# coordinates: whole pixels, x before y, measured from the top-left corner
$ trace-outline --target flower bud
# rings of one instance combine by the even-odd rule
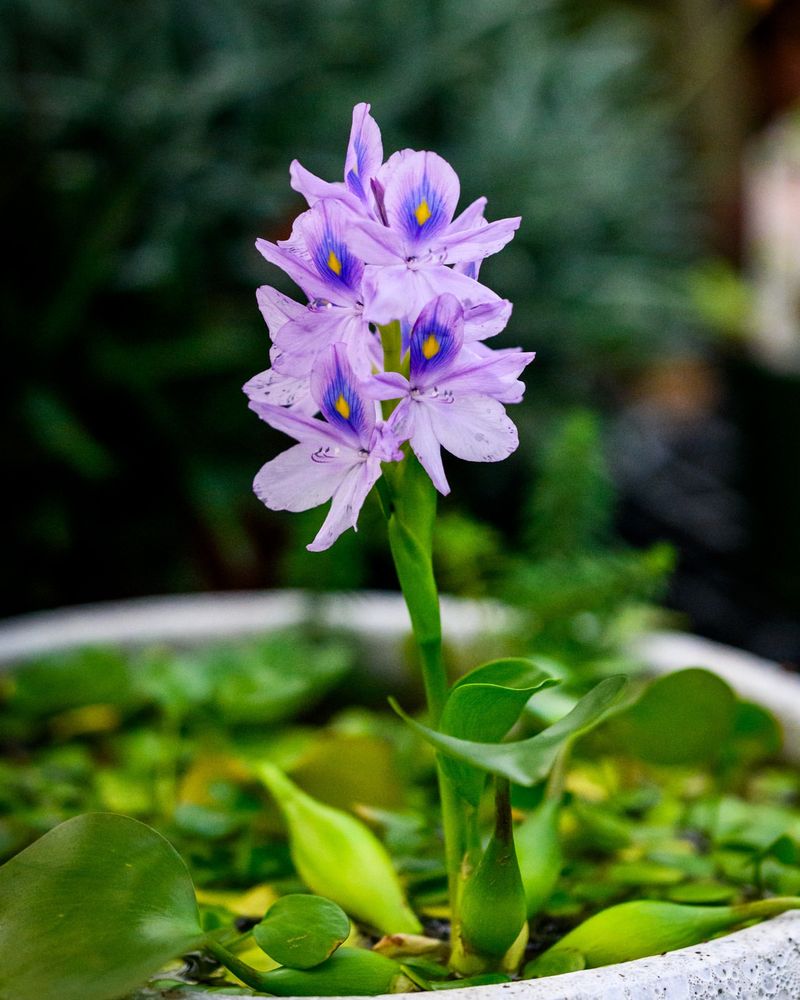
[[[385,933],[420,933],[421,925],[409,907],[388,853],[368,827],[351,815],[317,801],[301,790],[273,765],[261,762],[255,770],[273,796],[287,823],[291,856],[298,874],[309,889],[336,902],[353,917]]]

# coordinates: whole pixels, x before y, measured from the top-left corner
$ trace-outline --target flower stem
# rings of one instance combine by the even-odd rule
[[[441,624],[438,592],[433,571],[432,556],[433,527],[436,510],[436,495],[433,486],[413,454],[408,454],[399,468],[387,468],[378,483],[380,502],[387,520],[390,547],[401,589],[409,611],[413,632],[420,654],[421,670],[430,724],[437,727],[448,695],[449,685],[442,657]],[[461,863],[468,845],[464,805],[438,761],[437,766],[452,924],[457,926]]]

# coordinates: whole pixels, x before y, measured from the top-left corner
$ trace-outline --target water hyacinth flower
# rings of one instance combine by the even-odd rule
[[[292,185],[310,205],[295,221],[290,238],[276,243],[258,239],[257,248],[268,261],[282,270],[300,287],[307,301],[298,303],[265,284],[257,297],[271,337],[271,367],[250,379],[244,387],[252,409],[273,427],[292,436],[298,443],[262,467],[254,482],[255,493],[269,508],[301,511],[332,500],[329,513],[310,550],[327,549],[345,529],[354,527],[364,500],[381,475],[381,462],[402,462],[407,441],[440,493],[449,493],[440,450],[469,461],[496,462],[517,448],[517,431],[504,406],[521,401],[524,387],[519,377],[534,355],[517,349],[492,350],[484,343],[504,330],[512,305],[478,280],[481,262],[512,239],[520,218],[486,221],[486,198],[479,198],[456,215],[461,186],[453,167],[432,151],[400,150],[383,162],[382,139],[367,103],[355,106],[342,181],[323,181],[294,161],[290,171]],[[380,332],[390,324],[398,324],[400,358],[393,347],[388,371]],[[383,421],[380,404],[399,399],[392,415]]]
[[[480,199],[454,219],[461,186],[453,168],[434,152],[403,151],[393,166],[391,158],[376,179],[380,186],[383,224],[355,218],[351,245],[370,266],[365,269],[365,314],[370,321],[385,325],[405,310],[415,320],[424,304],[437,294],[451,292],[466,305],[499,304],[500,297],[468,275],[445,265],[467,262],[471,264],[497,252],[511,240],[521,221],[518,217],[487,223],[483,217],[484,199]]]
[[[396,438],[384,422],[377,420],[375,402],[362,395],[342,344],[334,344],[315,364],[311,374],[311,395],[324,417],[324,421],[271,404],[251,400],[250,407],[271,426],[294,437],[298,443],[263,466],[254,481],[255,494],[271,509],[300,512],[332,500],[330,511],[315,539],[308,547],[312,552],[327,549],[345,529],[355,526],[361,506],[381,473],[381,463],[402,460]]]
[[[372,392],[380,399],[403,399],[392,415],[390,425],[400,440],[409,440],[417,457],[441,494],[450,493],[441,458],[441,447],[463,460],[486,462],[501,461],[516,449],[518,442],[516,427],[506,414],[501,401],[516,402],[521,398],[524,387],[517,378],[534,354],[515,351],[476,355],[463,350],[463,308],[454,296],[446,294],[433,299],[420,313],[410,336],[410,370],[408,379],[397,373],[378,374],[372,381]]]

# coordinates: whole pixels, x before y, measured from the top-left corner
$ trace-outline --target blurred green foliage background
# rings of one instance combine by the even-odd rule
[[[698,271],[708,254],[708,157],[700,156],[675,41],[686,28],[684,5],[565,0],[172,0],[124,4],[100,0],[3,0],[0,27],[0,130],[4,155],[0,194],[9,238],[0,294],[7,337],[2,393],[7,514],[3,612],[151,592],[292,584],[338,587],[392,585],[376,511],[367,509],[358,541],[351,535],[311,565],[302,548],[323,512],[291,517],[264,510],[249,491],[254,472],[279,449],[281,440],[248,412],[239,386],[267,363],[268,340],[253,297],[259,283],[298,293],[253,250],[255,237],[284,238],[303,203],[288,186],[288,164],[295,157],[325,178],[340,177],[353,103],[368,100],[383,131],[385,148],[434,148],[450,160],[461,176],[464,201],[487,193],[491,218],[521,213],[524,224],[512,245],[485,265],[481,278],[516,304],[504,345],[520,344],[538,351],[519,418],[520,454],[500,466],[451,465],[454,492],[440,529],[441,573],[450,589],[481,593],[493,577],[520,570],[514,559],[625,553],[615,538],[613,494],[602,453],[607,420],[641,372],[660,359],[702,353],[707,342],[694,308]],[[663,576],[670,558],[645,553],[647,587]],[[558,534],[570,497],[579,515],[568,544]],[[573,463],[553,459],[553,442],[571,442]]]

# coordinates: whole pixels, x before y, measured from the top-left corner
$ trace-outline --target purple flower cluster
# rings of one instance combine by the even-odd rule
[[[295,220],[290,239],[276,243],[257,240],[258,251],[290,276],[309,300],[301,305],[266,285],[256,296],[272,340],[270,367],[243,386],[251,407],[264,421],[299,442],[262,467],[253,484],[257,496],[271,509],[302,511],[332,500],[329,514],[309,550],[326,550],[349,526],[354,528],[362,504],[381,474],[381,463],[402,461],[407,441],[440,493],[449,493],[440,449],[466,460],[492,463],[506,458],[518,445],[516,428],[506,414],[504,404],[519,402],[525,389],[518,377],[535,355],[517,349],[491,350],[484,342],[505,328],[512,306],[478,281],[480,263],[512,239],[520,218],[486,222],[482,197],[455,216],[461,185],[452,167],[434,152],[401,150],[384,162],[381,135],[367,103],[355,106],[342,183],[322,181],[295,161],[290,168],[291,184],[311,206]],[[380,328],[399,323],[401,371],[386,370]],[[398,400],[387,420],[382,418],[381,401]]]

